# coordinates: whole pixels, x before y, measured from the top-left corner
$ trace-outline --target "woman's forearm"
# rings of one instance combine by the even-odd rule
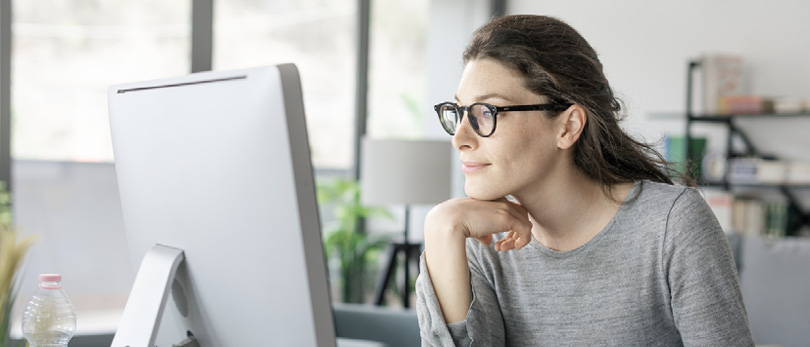
[[[472,293],[469,268],[466,253],[466,236],[456,230],[431,225],[426,220],[425,231],[425,258],[426,266],[446,323],[453,323],[462,321],[466,318],[467,312],[472,301]]]

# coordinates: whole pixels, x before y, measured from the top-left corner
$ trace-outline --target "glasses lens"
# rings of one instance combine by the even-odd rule
[[[481,104],[473,104],[470,110],[469,117],[474,129],[482,136],[489,136],[494,131],[495,123],[495,112],[485,105]]]
[[[454,135],[458,124],[459,117],[458,112],[455,106],[451,104],[445,104],[440,107],[439,111],[439,115],[441,123],[444,128],[450,135]]]

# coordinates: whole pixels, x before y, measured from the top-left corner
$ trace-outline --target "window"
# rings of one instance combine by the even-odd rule
[[[213,67],[217,70],[230,69],[295,62],[301,76],[313,165],[320,169],[347,169],[352,166],[355,117],[355,99],[357,44],[357,0],[291,0],[285,1],[263,0],[220,0],[215,3]]]
[[[368,111],[369,116],[367,133],[372,137],[381,138],[418,138],[424,136],[425,121],[436,121],[428,116],[433,114],[431,107],[427,105],[427,71],[426,34],[428,22],[430,1],[426,0],[414,0],[412,1],[372,1],[370,27]]]
[[[42,238],[30,255],[31,268],[46,268],[61,272],[74,283],[70,293],[78,309],[85,311],[90,304],[103,301],[122,305],[132,281],[116,184],[108,119],[107,88],[114,84],[183,75],[191,69],[191,1],[129,0],[6,0],[13,2],[11,79],[13,183],[16,222],[27,233],[38,233]],[[298,66],[301,76],[314,167],[322,174],[347,174],[353,163],[358,42],[358,0],[215,0],[214,7],[213,69],[224,70],[292,62]],[[372,7],[369,133],[382,137],[416,137],[422,132],[424,115],[430,113],[423,96],[426,85],[425,33],[429,0],[409,2],[375,2]],[[102,289],[94,279],[101,273],[111,274]],[[29,288],[35,284],[35,272],[27,273],[25,283]]]
[[[190,70],[189,50],[190,44],[190,1],[49,0],[37,1],[18,0],[13,2],[12,93],[12,158],[19,159],[70,161],[113,161],[107,109],[107,87],[112,84],[185,74]]]
[[[134,277],[127,251],[114,168],[107,107],[107,88],[113,84],[186,74],[190,69],[190,1],[130,0],[42,0],[38,1],[14,0],[12,24],[12,139],[14,212],[15,222],[23,233],[39,234],[39,240],[32,248],[21,288],[35,288],[38,271],[59,272],[71,283],[70,295],[80,315],[95,317],[92,311],[123,307]],[[99,274],[105,274],[103,285],[99,285]]]

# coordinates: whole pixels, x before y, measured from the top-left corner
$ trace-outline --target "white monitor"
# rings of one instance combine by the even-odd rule
[[[190,331],[201,346],[336,346],[335,336],[299,76],[293,64],[223,72],[206,72],[175,78],[111,86],[109,90],[109,111],[118,182],[129,248],[134,266],[140,269],[112,346],[148,347],[178,345]]]

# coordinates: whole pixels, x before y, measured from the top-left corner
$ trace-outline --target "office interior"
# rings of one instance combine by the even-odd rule
[[[27,256],[15,310],[16,314],[36,285],[36,275],[41,272],[59,272],[80,316],[78,334],[111,337],[137,272],[129,256],[117,188],[106,107],[106,87],[112,84],[183,75],[195,71],[234,69],[291,62],[300,67],[316,181],[326,182],[357,177],[361,138],[444,140],[450,146],[449,138],[437,121],[431,105],[452,99],[462,70],[461,54],[473,30],[497,14],[531,13],[559,17],[580,31],[600,55],[609,83],[623,101],[627,115],[623,126],[635,136],[663,147],[668,137],[684,135],[689,62],[713,54],[731,53],[744,59],[743,87],[748,94],[805,100],[810,108],[809,22],[804,17],[810,10],[810,3],[798,0],[756,1],[685,1],[653,2],[637,0],[600,1],[458,0],[377,1],[373,0],[312,1],[272,0],[110,1],[48,1],[0,0],[0,179],[10,183],[14,221],[23,235],[36,234],[39,238]],[[803,227],[787,237],[729,237],[730,245],[757,257],[737,260],[756,343],[790,345],[794,341],[810,341],[809,333],[794,333],[810,323],[810,242]],[[810,162],[810,116],[742,118],[737,124],[762,153],[797,162]],[[410,241],[420,243],[423,218],[432,205],[403,206],[387,205],[394,219],[372,218],[365,223],[365,231],[398,237],[407,215]],[[706,153],[721,153],[727,148],[725,129],[714,124],[693,124],[693,135],[706,138]],[[789,189],[797,204],[810,212],[810,189],[800,186]],[[744,193],[784,199],[779,187],[743,187]],[[450,178],[451,196],[463,196],[463,175],[455,164]],[[391,298],[383,309],[412,312]],[[329,208],[320,207],[324,226],[334,221]],[[709,197],[726,187],[701,187]],[[765,272],[748,276],[747,270]]]

